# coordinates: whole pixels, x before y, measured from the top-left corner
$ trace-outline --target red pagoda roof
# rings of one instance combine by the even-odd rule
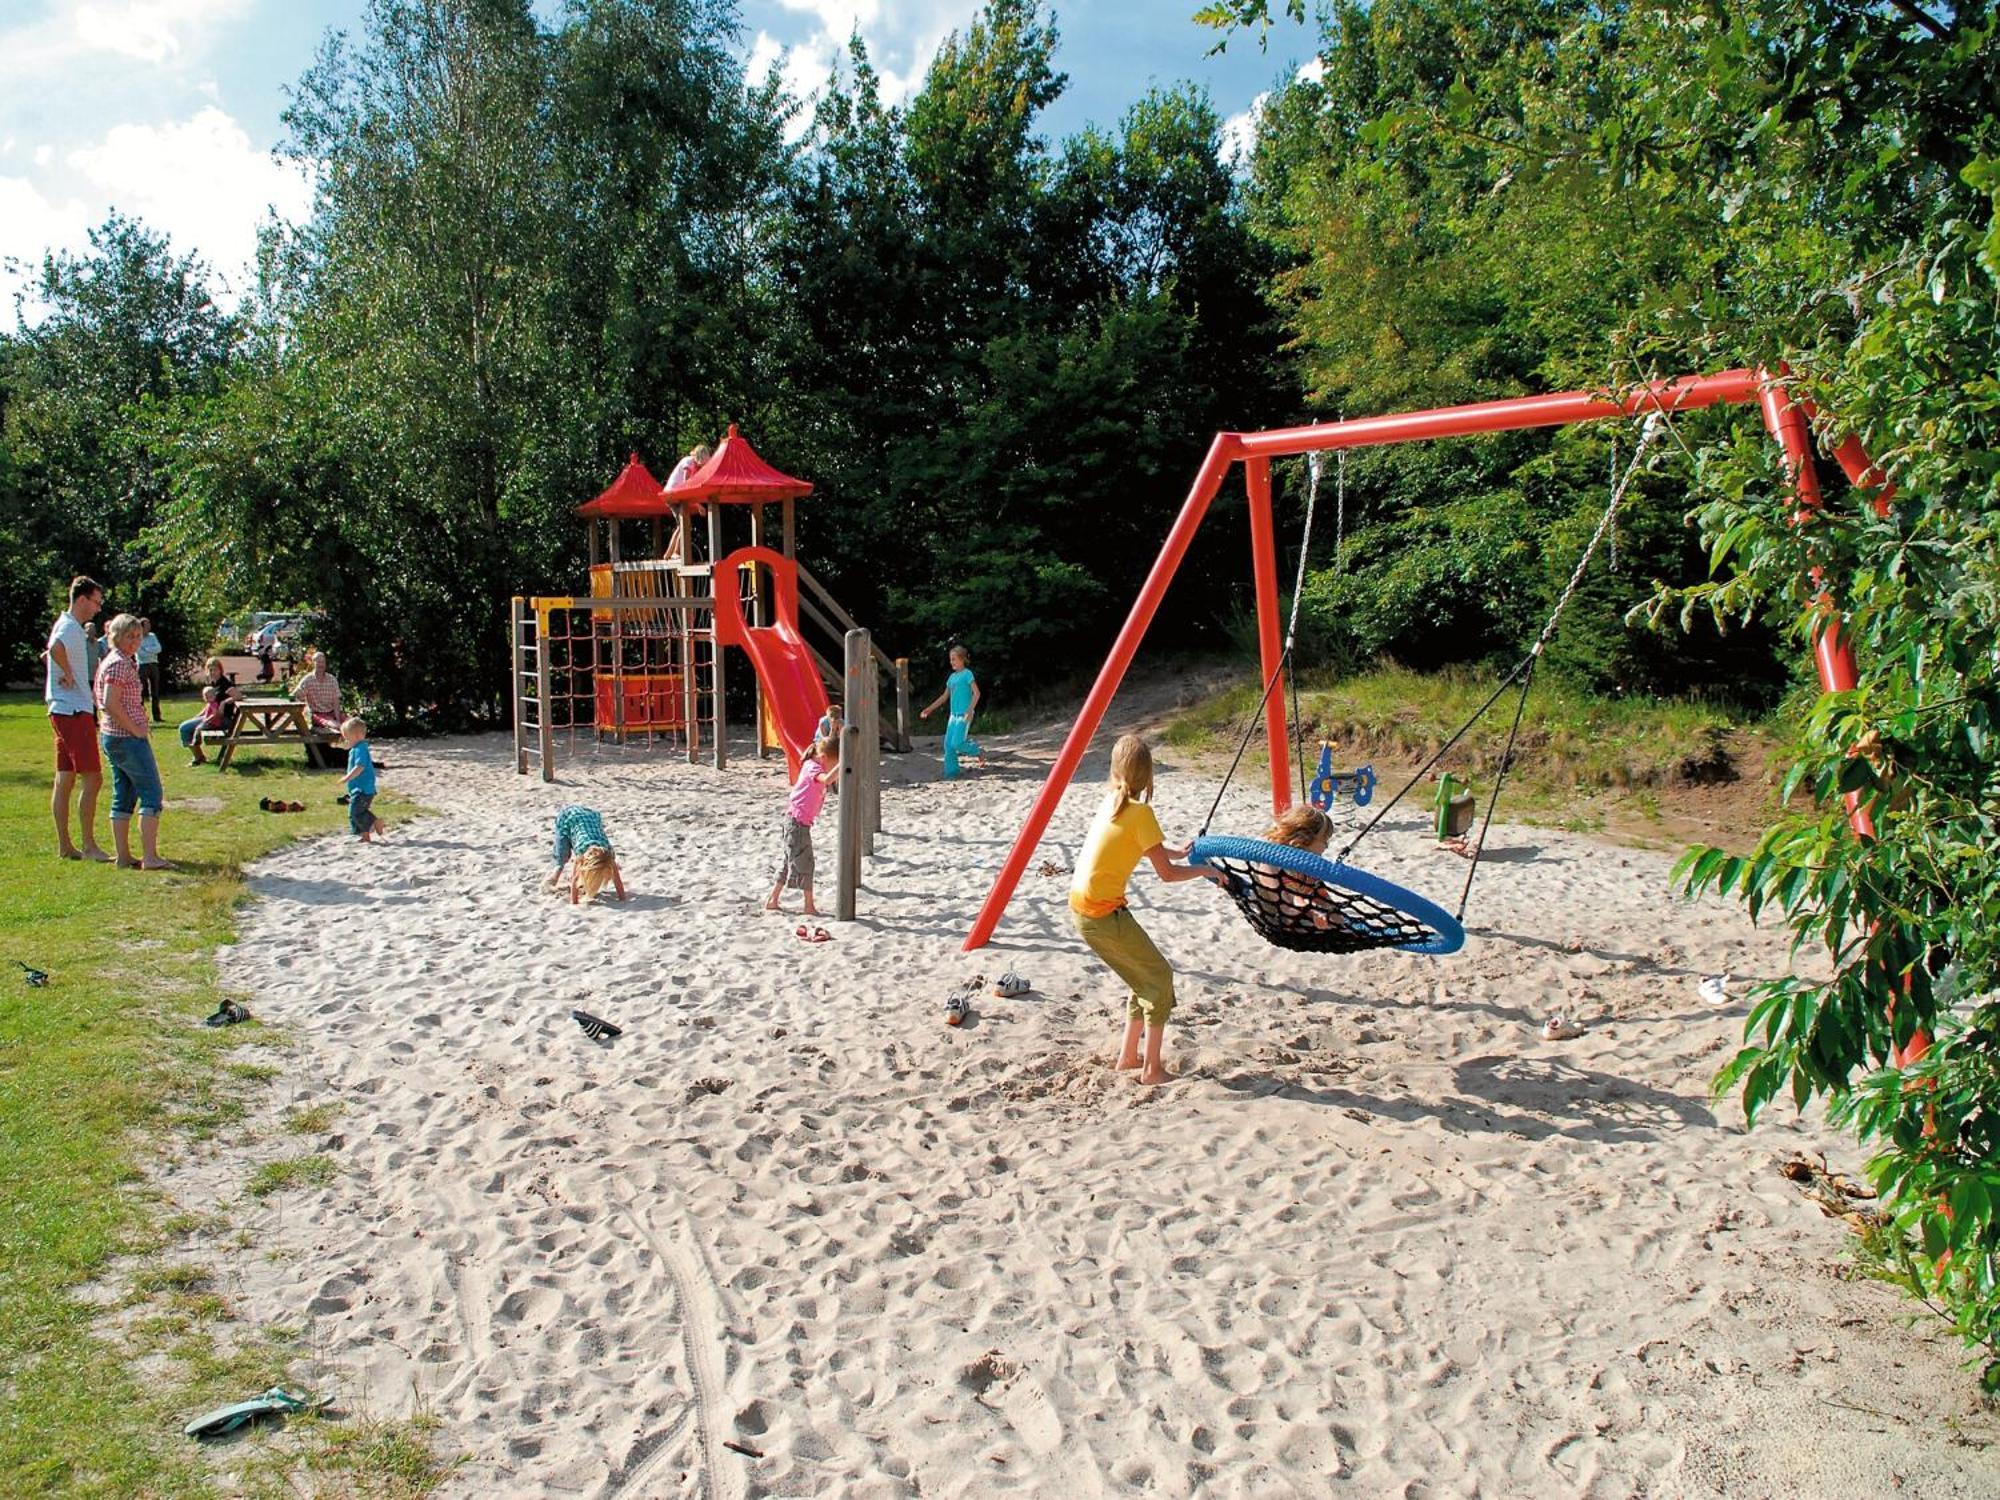
[[[582,516],[597,518],[665,517],[672,514],[674,507],[665,497],[659,482],[634,452],[613,483],[597,497],[577,508]]]
[[[711,500],[724,503],[753,503],[802,497],[812,493],[811,483],[785,475],[762,460],[731,423],[724,440],[706,464],[685,483],[665,492],[667,498],[676,503]]]

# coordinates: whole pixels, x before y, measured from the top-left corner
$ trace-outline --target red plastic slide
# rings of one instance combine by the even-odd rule
[[[716,636],[718,644],[740,646],[751,659],[783,742],[789,775],[795,780],[819,722],[830,702],[809,648],[798,633],[798,582],[795,562],[770,548],[748,547],[730,554],[714,570]],[[755,628],[744,622],[738,590],[739,568],[758,564],[768,569],[773,581],[774,624]]]

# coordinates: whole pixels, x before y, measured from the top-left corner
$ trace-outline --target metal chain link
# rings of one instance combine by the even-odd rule
[[[1647,416],[1629,464],[1622,479],[1615,488],[1605,511],[1591,539],[1583,551],[1567,584],[1530,653],[1538,657],[1552,637],[1565,609],[1580,586],[1588,566],[1596,550],[1610,531],[1623,498],[1641,466],[1662,422],[1661,413],[1653,412]]]

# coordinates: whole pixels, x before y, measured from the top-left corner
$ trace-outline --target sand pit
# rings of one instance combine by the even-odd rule
[[[1211,888],[1135,879],[1136,906],[1182,976],[1167,1088],[1147,1092],[1106,1068],[1119,998],[1067,928],[1064,879],[1029,875],[994,948],[963,956],[956,946],[1040,779],[1041,747],[1018,748],[965,784],[936,785],[934,752],[885,762],[885,830],[856,922],[815,946],[757,910],[774,859],[782,766],[741,761],[724,774],[662,760],[574,766],[557,787],[513,776],[505,738],[394,746],[385,782],[435,810],[372,849],[329,837],[267,859],[223,977],[298,1041],[268,1109],[337,1100],[331,1186],[231,1206],[256,1246],[231,1258],[224,1283],[245,1318],[308,1324],[321,1362],[306,1374],[370,1413],[435,1412],[456,1495],[707,1496],[1848,1496],[2000,1494],[2000,1465],[1957,1350],[1881,1286],[1842,1278],[1848,1236],[1773,1169],[1790,1152],[1824,1148],[1851,1171],[1855,1155],[1831,1132],[1778,1111],[1752,1135],[1705,1091],[1744,1014],[1697,998],[1700,975],[1778,972],[1785,946],[1726,905],[1673,899],[1666,858],[1539,829],[1500,828],[1457,956],[1312,958],[1262,946]],[[634,900],[578,909],[537,892],[555,807],[576,799],[605,812]],[[1370,843],[1372,866],[1454,905],[1464,869],[1399,813]],[[275,1134],[228,1166],[192,1164],[165,1184],[178,1197],[234,1198],[254,1161],[300,1149]],[[1191,834],[1215,783],[1164,758],[1158,808],[1170,838]],[[1016,967],[1035,985],[1019,1000],[980,999],[962,1030],[941,1024],[952,987]],[[1073,790],[1038,858],[1068,864],[1099,790]],[[1256,832],[1260,794],[1240,780],[1218,826]],[[1556,1007],[1590,1022],[1581,1040],[1545,1043],[1539,1024]],[[625,1035],[598,1046],[567,1017],[574,1005],[617,1021]]]

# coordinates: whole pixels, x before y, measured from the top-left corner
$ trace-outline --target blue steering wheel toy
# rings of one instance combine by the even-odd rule
[[[1377,780],[1373,765],[1365,765],[1350,771],[1340,772],[1334,770],[1332,760],[1335,742],[1322,740],[1319,762],[1308,792],[1310,803],[1322,811],[1327,811],[1339,800],[1344,788],[1355,806],[1367,806],[1372,799]]]

